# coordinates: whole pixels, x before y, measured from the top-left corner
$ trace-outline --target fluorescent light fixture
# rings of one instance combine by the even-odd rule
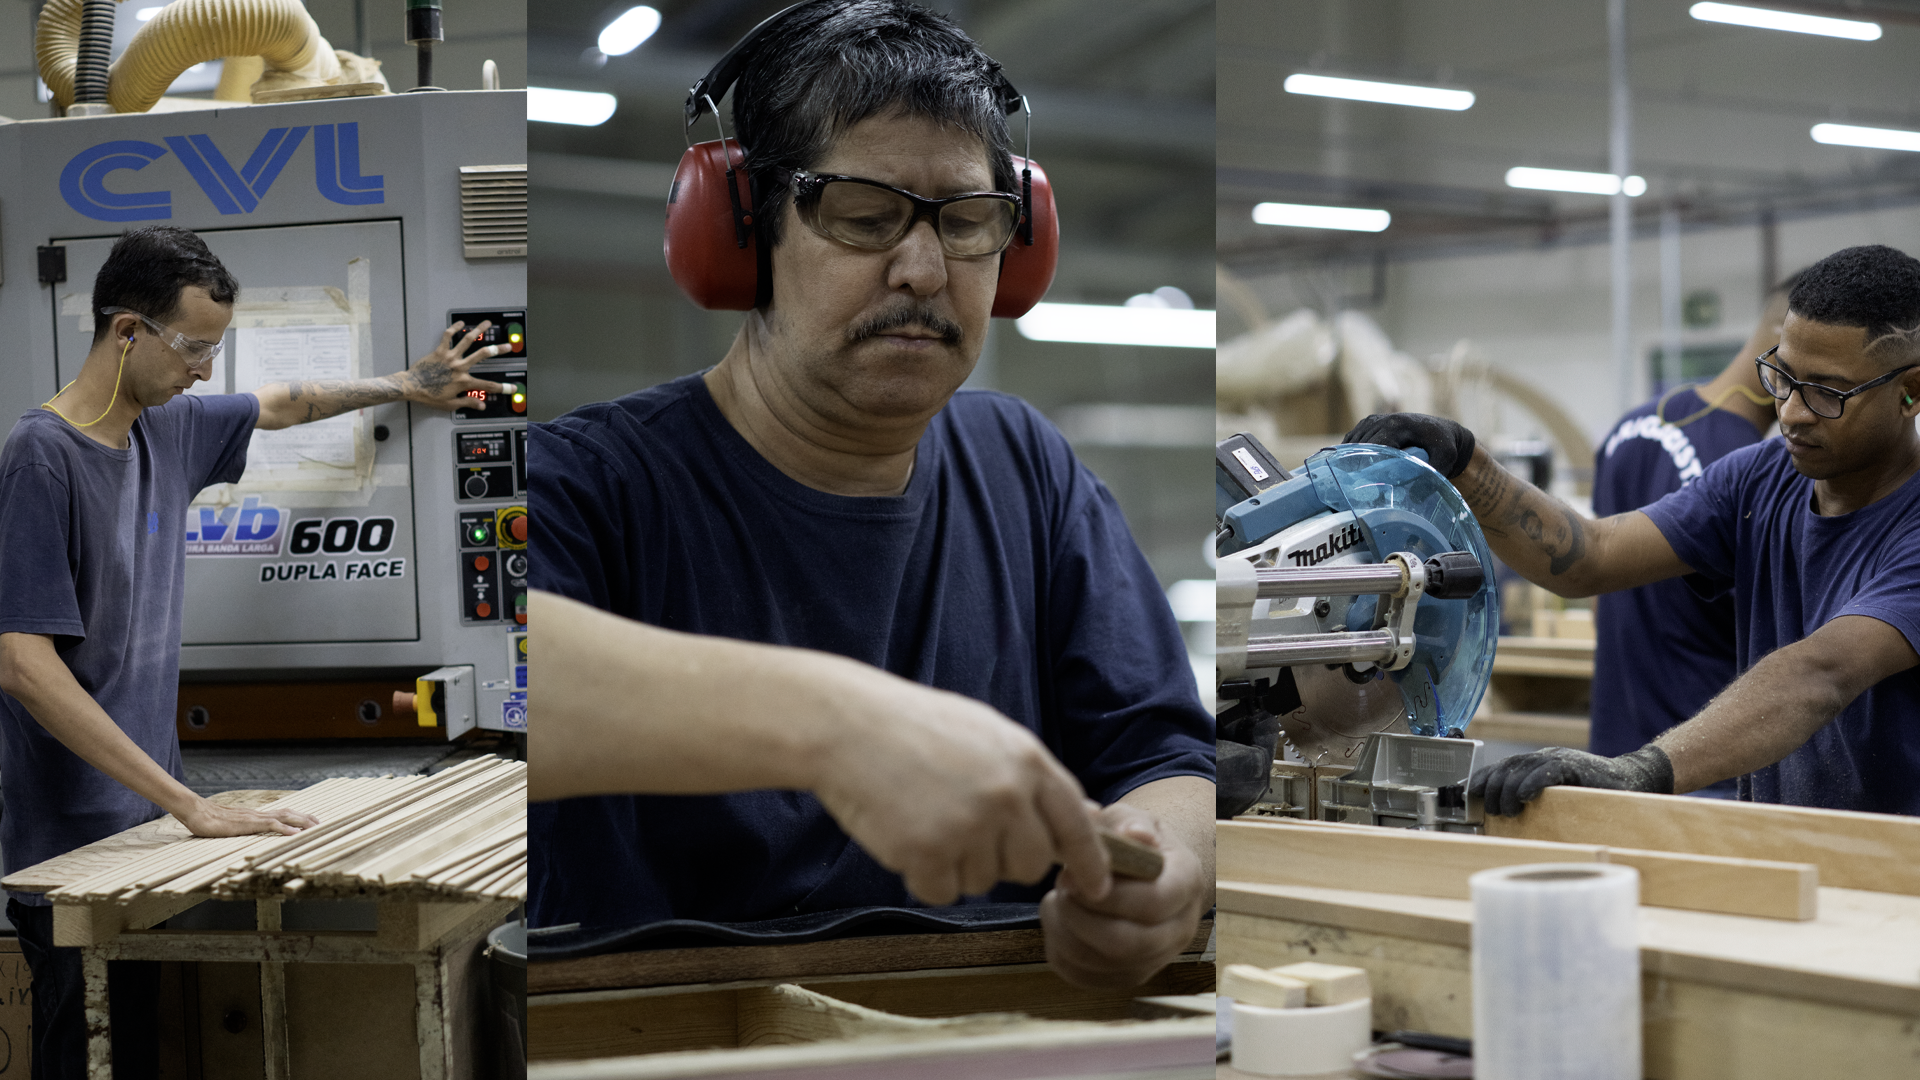
[[[616,109],[618,100],[612,94],[537,87],[529,87],[527,91],[527,115],[529,121],[569,124],[580,126],[599,126],[612,116]]]
[[[1895,129],[1885,129],[1823,123],[1811,128],[1811,137],[1816,141],[1824,144],[1841,145],[1920,152],[1920,132]]]
[[[1257,204],[1252,213],[1253,220],[1259,224],[1304,228],[1336,229],[1351,231],[1378,232],[1387,228],[1391,221],[1390,212],[1383,210],[1268,202]]]
[[[1720,3],[1695,3],[1689,10],[1690,15],[1697,20],[1866,41],[1878,40],[1883,33],[1878,23],[1818,16],[1770,9]]]
[[[1505,182],[1509,187],[1602,195],[1617,194],[1623,186],[1614,174],[1524,167],[1513,167],[1505,174]],[[1646,182],[1641,176],[1629,175],[1624,184],[1625,194],[1630,197],[1638,197],[1646,192]]]
[[[644,5],[630,8],[603,29],[598,37],[597,44],[600,51],[608,57],[623,55],[631,52],[651,37],[658,29],[661,23],[661,13],[653,7]]]
[[[162,6],[151,6],[138,9],[135,13],[136,20],[143,23],[149,21],[162,10]]]
[[[1166,594],[1177,621],[1184,622],[1214,622],[1217,616],[1216,583],[1210,579],[1182,579],[1174,582],[1167,590]]]
[[[1056,303],[1040,303],[1016,322],[1022,336],[1031,340],[1082,343],[1201,348],[1215,348],[1215,311]]]
[[[1456,111],[1469,109],[1475,101],[1475,95],[1469,91],[1331,77],[1300,73],[1289,76],[1283,83],[1283,89],[1289,93]]]

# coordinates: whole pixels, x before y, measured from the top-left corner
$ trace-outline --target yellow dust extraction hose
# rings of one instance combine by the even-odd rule
[[[107,101],[116,112],[144,112],[154,105],[177,76],[197,63],[231,57],[262,56],[267,73],[286,72],[307,83],[337,82],[342,74],[339,59],[299,0],[176,0],[162,9],[137,32],[109,73]],[[35,39],[40,75],[63,110],[74,101],[84,0],[49,0],[41,14]]]

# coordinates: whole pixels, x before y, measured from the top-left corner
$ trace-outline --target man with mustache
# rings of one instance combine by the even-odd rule
[[[1346,439],[1420,449],[1455,483],[1480,521],[1495,554],[1529,579],[1563,596],[1589,596],[1692,573],[1709,590],[1733,595],[1742,675],[1694,716],[1632,752],[1611,758],[1560,748],[1508,758],[1480,772],[1472,783],[1492,813],[1512,815],[1554,783],[1673,794],[1738,776],[1741,799],[1883,813],[1920,814],[1920,737],[1911,720],[1920,708],[1920,555],[1911,538],[1920,525],[1920,437],[1920,261],[1883,245],[1843,249],[1805,270],[1790,293],[1779,345],[1756,359],[1762,386],[1776,399],[1781,437],[1726,454],[1691,484],[1643,510],[1592,521],[1506,472],[1453,421],[1408,414],[1368,417]]]
[[[534,800],[530,812],[533,924],[629,925],[681,917],[740,923],[867,906],[1037,900],[1054,969],[1083,986],[1136,986],[1182,950],[1211,899],[1212,735],[1166,601],[1110,495],[1037,411],[1006,394],[959,390],[981,353],[1017,188],[991,59],[942,16],[892,0],[828,0],[793,10],[751,56],[734,90],[734,121],[755,189],[764,294],[715,368],[533,427],[534,631],[541,638],[530,749]],[[1162,850],[1166,866],[1157,881],[1113,881],[1095,827],[1131,835]],[[1050,890],[1038,885],[1057,861],[1066,866]]]

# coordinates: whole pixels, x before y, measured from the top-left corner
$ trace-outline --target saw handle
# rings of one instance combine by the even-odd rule
[[[1097,832],[1109,856],[1113,876],[1148,881],[1156,880],[1164,868],[1164,857],[1159,851],[1137,840],[1104,829]]]
[[[1427,595],[1437,599],[1462,599],[1471,597],[1483,587],[1485,580],[1485,571],[1473,553],[1465,551],[1445,552],[1425,561],[1428,574]]]

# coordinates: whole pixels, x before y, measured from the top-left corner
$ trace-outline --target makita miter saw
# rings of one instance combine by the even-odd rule
[[[1497,639],[1499,614],[1490,554],[1475,519],[1454,487],[1415,453],[1356,443],[1323,450],[1291,475],[1252,437],[1242,434],[1217,444],[1216,470],[1218,790],[1222,817],[1248,811],[1409,827],[1478,831],[1480,814],[1464,795],[1480,744],[1462,736],[1488,685]],[[1300,761],[1274,762],[1281,736]]]

